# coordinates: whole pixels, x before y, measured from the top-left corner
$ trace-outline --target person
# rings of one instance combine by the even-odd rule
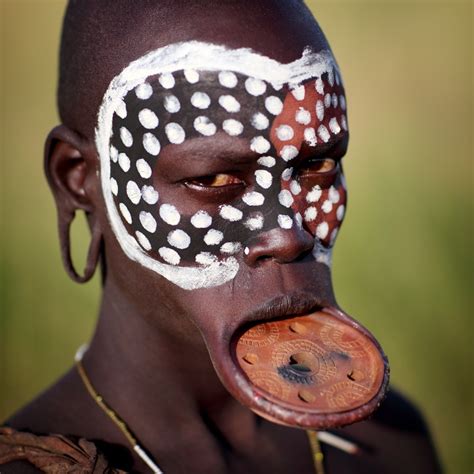
[[[389,371],[381,349],[371,335],[338,308],[332,287],[330,269],[331,251],[345,212],[346,191],[341,162],[348,145],[346,101],[341,75],[324,34],[302,1],[219,2],[208,0],[181,2],[69,1],[62,33],[58,103],[62,124],[51,131],[46,144],[45,171],[57,204],[62,255],[68,272],[75,281],[87,281],[100,264],[103,287],[99,320],[91,342],[78,352],[76,366],[39,397],[7,420],[0,432],[0,472],[138,472],[249,473],[270,472],[433,473],[441,471],[426,425],[416,407],[395,391],[386,392]],[[83,276],[74,269],[69,254],[69,226],[78,210],[86,212],[92,240]],[[310,436],[295,427],[320,429],[320,436]]]

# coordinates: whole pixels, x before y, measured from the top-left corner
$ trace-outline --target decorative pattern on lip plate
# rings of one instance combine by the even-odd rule
[[[240,367],[254,387],[270,401],[294,410],[323,414],[338,413],[356,409],[367,403],[378,394],[383,383],[384,373],[384,360],[377,345],[364,333],[333,315],[321,311],[308,315],[258,324],[245,331],[238,339],[235,346],[235,356]]]

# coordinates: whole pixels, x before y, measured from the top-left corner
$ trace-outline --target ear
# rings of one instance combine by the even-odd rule
[[[90,279],[95,271],[100,253],[102,234],[100,227],[100,221],[97,217],[97,207],[99,203],[99,192],[100,188],[97,170],[98,164],[94,147],[85,139],[65,126],[61,125],[54,128],[47,137],[45,147],[44,166],[47,179],[54,196],[58,213],[58,224],[62,258],[66,270],[73,280],[80,282],[84,282]],[[79,275],[74,268],[70,253],[69,229],[77,210],[84,210],[88,220],[92,238],[89,249],[85,271],[83,276]]]
[[[47,179],[56,201],[58,211],[74,211],[81,208],[88,213],[93,212],[96,183],[90,182],[97,180],[97,168],[98,164],[90,145],[87,140],[63,125],[59,125],[52,130],[48,136],[45,145],[44,166]]]

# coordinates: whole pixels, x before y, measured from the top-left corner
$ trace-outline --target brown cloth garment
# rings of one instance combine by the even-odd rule
[[[0,427],[0,465],[18,461],[26,461],[47,474],[62,474],[66,473],[83,474],[120,474],[126,472],[111,467],[103,454],[99,452],[94,444],[84,439],[73,440],[63,435],[50,435],[40,436],[25,432],[20,432],[8,427]]]

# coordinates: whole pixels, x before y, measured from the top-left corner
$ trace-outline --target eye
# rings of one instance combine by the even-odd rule
[[[186,185],[190,187],[211,188],[222,188],[224,187],[244,185],[244,181],[233,175],[229,174],[223,174],[219,173],[219,174],[204,176],[191,179],[186,181]]]
[[[337,163],[334,159],[330,158],[318,158],[306,161],[302,163],[299,169],[299,176],[303,178],[317,176],[321,176],[330,174],[335,171],[337,167]]]

